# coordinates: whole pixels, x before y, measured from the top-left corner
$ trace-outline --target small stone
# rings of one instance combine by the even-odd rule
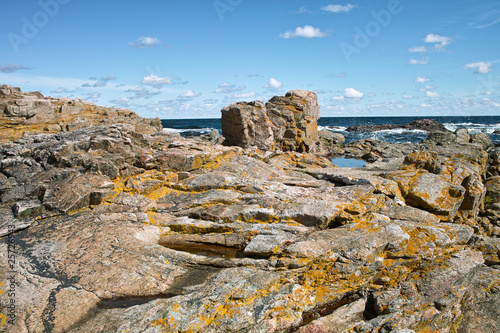
[[[41,202],[37,199],[32,199],[34,200],[25,200],[16,202],[12,207],[12,211],[13,211],[15,217],[28,217],[40,214],[42,211],[43,207]]]

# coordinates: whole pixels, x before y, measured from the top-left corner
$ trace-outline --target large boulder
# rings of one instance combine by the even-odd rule
[[[222,125],[222,132],[227,144],[232,145],[239,146],[246,148],[253,146],[263,150],[272,150],[274,143],[274,137],[270,121],[267,115],[264,103],[260,101],[254,101],[249,103],[241,102],[230,105],[222,109],[222,115],[221,119]]]
[[[307,152],[316,150],[318,135],[317,121],[321,115],[316,93],[304,90],[291,90],[284,96],[275,96],[265,104],[259,101],[234,103],[222,109],[222,133],[226,140],[224,144],[240,146],[246,148],[253,146],[263,150],[270,151],[276,150],[289,151]]]

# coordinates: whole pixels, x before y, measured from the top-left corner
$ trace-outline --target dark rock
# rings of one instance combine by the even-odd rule
[[[454,133],[450,132],[447,132],[439,131],[437,132],[433,132],[429,134],[427,138],[422,141],[423,143],[427,143],[441,145],[449,145],[453,144],[457,141],[457,137]]]
[[[442,124],[436,121],[431,120],[427,119],[419,119],[403,125],[390,124],[372,125],[361,125],[351,126],[346,129],[346,131],[351,132],[372,132],[376,131],[398,129],[417,130],[421,130],[430,132],[441,131],[445,132],[448,131]]]

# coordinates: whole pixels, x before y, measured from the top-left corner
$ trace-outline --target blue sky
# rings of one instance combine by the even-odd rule
[[[318,92],[322,116],[500,115],[500,0],[352,0],[346,1],[262,0],[148,0],[144,1],[46,0],[34,1],[20,0],[3,3],[0,17],[0,82],[20,87],[25,91],[40,90],[45,96],[81,98],[99,105],[129,108],[143,116],[167,119],[186,118],[219,118],[221,107],[237,101],[265,100],[293,89],[306,89]]]

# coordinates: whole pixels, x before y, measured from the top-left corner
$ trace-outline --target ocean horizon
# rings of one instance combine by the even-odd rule
[[[358,133],[346,131],[349,126],[364,125],[375,125],[388,124],[403,125],[419,119],[429,119],[437,121],[441,123],[450,131],[455,132],[457,129],[466,128],[470,134],[483,133],[487,133],[495,144],[500,144],[500,134],[495,134],[495,131],[500,132],[500,116],[405,116],[365,117],[323,117],[318,120],[318,126],[320,130],[324,129],[343,134],[346,138],[346,143],[367,138],[396,143],[414,143],[419,142],[428,136],[428,132],[419,130],[415,130],[397,129]],[[220,118],[205,118],[201,119],[162,119],[163,130],[176,132],[183,136],[196,136],[208,133],[214,130],[221,132],[221,122]]]

